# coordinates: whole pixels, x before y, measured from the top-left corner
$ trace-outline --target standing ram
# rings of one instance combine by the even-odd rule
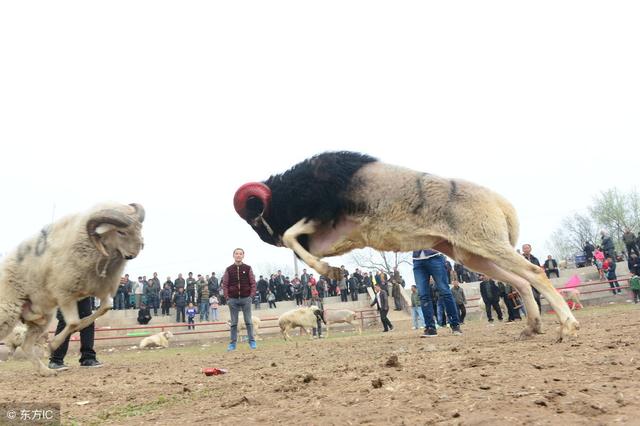
[[[354,311],[346,309],[326,309],[324,312],[324,317],[326,324],[326,336],[329,337],[330,325],[335,324],[342,323],[349,324],[357,330],[359,334],[362,334],[362,329],[357,315]]]
[[[403,252],[431,248],[443,253],[470,268],[500,281],[511,283],[522,295],[528,314],[528,323],[521,336],[525,337],[542,332],[540,315],[532,293],[531,285],[545,296],[558,316],[561,325],[559,339],[575,335],[579,325],[567,305],[540,268],[530,263],[514,250],[518,239],[519,225],[515,209],[504,198],[484,187],[460,179],[449,179],[384,163],[366,155],[349,152],[332,152],[317,155],[298,164],[282,174],[272,176],[265,181],[243,184],[234,195],[234,206],[239,215],[250,224],[263,241],[276,246],[285,246],[291,249],[307,264],[323,275],[339,279],[340,270],[322,261],[323,257],[340,255],[358,248],[371,247],[377,250]]]
[[[295,328],[300,328],[310,335],[307,329],[317,327],[318,321],[319,320],[326,324],[324,317],[323,311],[316,306],[311,306],[309,307],[304,307],[285,312],[279,317],[278,322],[282,335],[285,340],[292,340],[288,332],[288,331]]]
[[[52,375],[56,372],[46,367],[34,352],[33,347],[39,336],[45,334],[58,306],[67,324],[64,330],[52,339],[49,349],[54,350],[72,333],[89,325],[112,307],[106,301],[115,295],[127,260],[135,258],[143,247],[141,229],[145,214],[143,207],[138,204],[109,204],[97,207],[86,213],[67,216],[44,228],[35,236],[19,245],[15,251],[8,255],[0,267],[0,340],[7,336],[20,321],[26,323],[27,329],[22,347],[41,375]],[[102,302],[100,308],[90,316],[80,319],[76,302],[89,296],[98,297]]]

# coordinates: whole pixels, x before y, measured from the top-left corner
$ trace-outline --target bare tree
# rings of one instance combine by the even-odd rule
[[[360,268],[371,270],[382,270],[392,277],[394,267],[397,267],[402,264],[411,264],[411,254],[409,253],[386,252],[374,250],[370,248],[364,248],[366,249],[356,250],[351,253],[351,260]]]
[[[291,278],[293,278],[292,269],[293,271],[292,265],[279,265],[268,262],[261,262],[254,267],[254,272],[256,276],[261,275],[268,279],[271,275],[275,273],[279,270],[281,270],[282,274]]]
[[[564,218],[561,223],[561,227],[552,234],[549,244],[553,251],[555,256],[566,259],[571,259],[576,253],[580,253],[586,241],[595,242],[597,235],[597,227],[593,220],[587,215],[577,213],[572,216]]]

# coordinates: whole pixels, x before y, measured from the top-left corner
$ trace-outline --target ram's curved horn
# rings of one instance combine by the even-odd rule
[[[145,211],[142,205],[141,205],[137,203],[128,204],[134,208],[138,216],[138,221],[141,223],[143,223],[145,218]]]
[[[109,255],[100,240],[99,236],[96,232],[96,228],[101,224],[108,223],[120,227],[127,227],[134,223],[132,219],[124,213],[115,209],[106,209],[94,213],[87,222],[86,227],[87,232],[91,240],[102,255],[108,257]]]

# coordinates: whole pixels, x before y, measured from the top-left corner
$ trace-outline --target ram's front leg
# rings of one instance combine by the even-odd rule
[[[58,306],[66,324],[64,328],[59,334],[55,335],[49,343],[50,352],[52,353],[64,342],[67,337],[79,329],[80,318],[79,317],[77,302],[75,301],[62,305]]]
[[[333,279],[342,279],[342,273],[340,268],[332,267],[327,263],[314,256],[310,253],[299,243],[297,238],[302,235],[311,235],[317,231],[319,226],[318,222],[304,218],[298,222],[286,231],[283,236],[283,244],[294,251],[306,264],[321,274]]]
[[[81,319],[77,329],[81,330],[92,324],[98,318],[103,315],[107,312],[113,308],[112,303],[108,300],[102,301],[101,299],[101,304],[99,308],[93,313],[89,316]]]

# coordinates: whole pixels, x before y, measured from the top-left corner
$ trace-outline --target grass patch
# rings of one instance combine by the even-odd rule
[[[137,404],[128,404],[124,406],[101,413],[96,416],[101,420],[111,420],[139,416],[147,414],[159,409],[164,408],[173,404],[177,401],[177,397],[170,397],[160,396],[153,401]]]

